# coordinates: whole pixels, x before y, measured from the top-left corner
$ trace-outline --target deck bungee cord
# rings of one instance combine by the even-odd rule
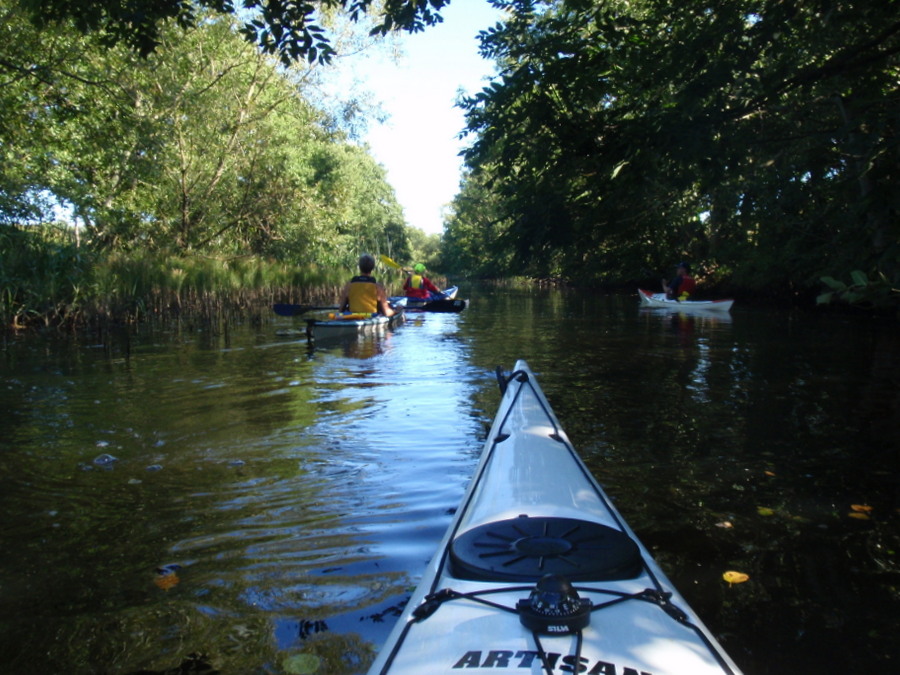
[[[682,601],[641,545],[573,448],[526,364],[507,375],[499,368],[495,371],[503,399],[473,478],[442,543],[442,548],[429,567],[430,576],[420,584],[385,650],[370,673],[420,673],[427,649],[447,630],[467,636],[455,656],[445,648],[440,661],[429,665],[447,672],[502,668],[537,668],[545,675],[561,672],[616,672],[650,674],[740,673],[695,615],[679,606]],[[495,621],[491,614],[472,609],[479,606],[519,619],[513,623]],[[668,618],[656,620],[650,610],[621,610],[629,605],[657,607]],[[592,618],[612,610],[611,619],[592,622]],[[557,495],[552,478],[559,478],[564,489]],[[636,646],[647,645],[650,659]],[[667,621],[682,628],[665,628]],[[561,478],[551,474],[560,466]]]
[[[429,595],[412,612],[412,623],[417,623],[427,620],[445,603],[453,601],[473,601],[509,613],[521,616],[525,600],[521,600],[513,607],[488,600],[482,597],[501,593],[534,593],[536,586],[519,586],[515,587],[500,587],[462,593],[446,587]],[[705,636],[699,627],[690,622],[687,614],[671,601],[672,594],[661,589],[648,588],[636,593],[626,593],[609,589],[581,586],[571,586],[572,590],[580,593],[615,596],[614,599],[595,605],[590,599],[582,599],[588,603],[588,611],[592,614],[627,601],[641,601],[656,605],[675,621],[689,628],[705,641]],[[575,655],[575,663],[579,662],[583,636],[582,627],[568,633],[543,631],[532,629],[532,634],[539,657],[544,665],[547,673],[552,673],[552,668],[547,667],[547,656],[539,637],[540,634],[551,635],[574,634],[578,640]],[[557,621],[566,617],[550,616],[549,619]],[[732,672],[726,663],[721,663],[727,672]]]

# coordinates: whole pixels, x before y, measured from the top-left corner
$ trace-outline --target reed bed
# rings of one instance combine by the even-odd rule
[[[334,300],[347,275],[347,269],[323,268],[313,264],[299,266],[253,257],[231,259],[138,252],[105,254],[76,244],[66,232],[43,228],[36,230],[0,227],[0,319],[8,330],[38,325],[71,328],[147,322],[189,321],[210,324],[249,319],[261,321],[273,302],[313,303]]]

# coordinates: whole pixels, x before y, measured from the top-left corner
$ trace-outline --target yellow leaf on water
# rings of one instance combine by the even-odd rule
[[[852,510],[858,512],[863,512],[867,513],[872,511],[874,507],[867,505],[854,504],[850,506]]]
[[[763,472],[766,476],[773,477],[777,475],[774,472],[767,470]]]
[[[161,590],[168,590],[178,584],[180,581],[179,577],[174,573],[154,577],[154,582]]]
[[[852,512],[848,514],[848,518],[849,517],[861,520],[869,520],[870,516],[866,513],[860,512]]]
[[[723,579],[730,584],[741,583],[745,582],[749,579],[749,575],[738,571],[728,570],[723,575]]]
[[[776,513],[773,509],[766,507],[761,506],[757,508],[758,514],[762,516],[772,516]]]
[[[729,529],[733,527],[733,524],[729,521],[721,521],[723,522],[716,523],[716,527],[717,527],[725,529]]]

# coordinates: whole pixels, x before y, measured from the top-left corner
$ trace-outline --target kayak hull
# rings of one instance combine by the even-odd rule
[[[642,307],[646,307],[671,310],[682,311],[725,312],[729,312],[733,304],[733,299],[711,300],[689,300],[681,301],[674,299],[668,298],[662,293],[655,294],[645,290],[639,289],[639,296]]]
[[[389,327],[397,325],[403,321],[404,313],[402,308],[389,317],[380,314],[364,319],[306,319],[306,334],[309,341],[314,341],[332,337],[339,337],[343,336],[382,332]]]
[[[390,297],[391,304],[404,306],[407,311],[418,312],[427,312],[458,313],[462,311],[467,307],[468,301],[464,299],[458,299],[457,296],[459,288],[455,286],[444,289],[443,294],[447,297],[434,299],[420,299],[403,296]]]
[[[495,672],[496,667],[534,674],[577,672],[640,675],[702,675],[740,672],[664,575],[575,452],[524,360],[518,362],[506,389],[473,478],[452,523],[395,628],[371,668],[368,675],[473,672]],[[517,608],[547,571],[565,571],[582,600],[592,602],[588,625],[578,634],[565,632],[552,616],[546,633],[537,635],[525,626]]]

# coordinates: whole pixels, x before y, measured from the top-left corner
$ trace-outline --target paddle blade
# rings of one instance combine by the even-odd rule
[[[379,256],[379,260],[384,264],[390,267],[398,270],[402,270],[401,266],[393,260],[387,256],[383,254]]]
[[[295,316],[304,313],[305,309],[303,306],[290,304],[277,303],[272,306],[273,311],[280,316]]]
[[[323,310],[335,310],[339,308],[336,305],[326,306],[319,306],[301,305],[282,303],[277,303],[272,306],[273,311],[280,316],[297,316],[310,311]]]

